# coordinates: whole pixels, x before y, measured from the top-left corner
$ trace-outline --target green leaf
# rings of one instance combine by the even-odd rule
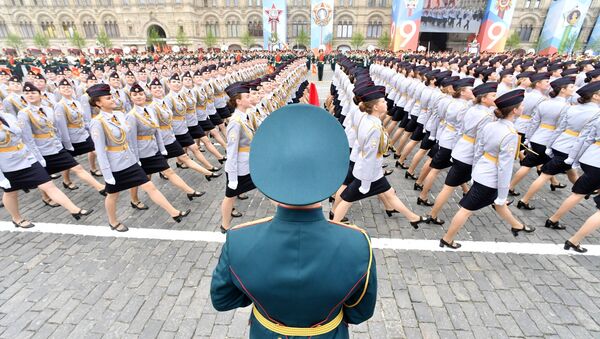
[[[377,44],[380,49],[389,49],[391,41],[391,38],[388,32],[386,31],[384,31],[382,35],[378,38],[378,40]]]
[[[45,34],[38,32],[34,35],[33,39],[34,45],[39,48],[41,49],[44,48],[48,48],[50,44],[49,39]]]
[[[255,40],[253,36],[247,31],[242,35],[241,39],[242,45],[246,47],[248,50],[255,42]]]
[[[365,44],[365,37],[359,32],[354,32],[350,40],[350,44],[352,45],[354,49],[358,49]]]
[[[86,42],[82,35],[77,31],[75,30],[72,35],[69,39],[71,43],[75,48],[80,49],[84,48],[86,46]]]
[[[21,38],[18,34],[13,33],[9,33],[7,37],[7,44],[11,47],[18,51],[22,46],[23,48],[23,42]]]
[[[203,40],[208,49],[213,48],[217,43],[217,38],[213,33],[211,30],[208,30],[206,35]]]
[[[189,45],[190,45],[190,43],[189,39],[181,26],[176,36],[176,43],[179,47],[183,47]]]

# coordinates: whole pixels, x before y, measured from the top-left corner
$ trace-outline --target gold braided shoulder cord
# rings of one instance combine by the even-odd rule
[[[163,112],[164,112],[159,106],[157,103],[153,103],[157,112],[157,117],[159,121],[160,124],[161,122],[163,126],[167,126],[171,127],[172,122],[172,118],[171,113],[170,115],[168,111],[166,114],[168,115],[168,119],[166,121],[163,117],[162,111]]]
[[[33,113],[30,108],[27,108],[26,111],[30,121],[34,127],[38,129],[39,130],[44,130],[40,123],[40,121],[35,119],[33,115]],[[50,120],[46,119],[46,125],[50,131],[48,132],[54,132],[54,125]]]
[[[5,136],[4,140],[0,141],[0,146],[4,146],[10,144],[11,140],[11,132],[7,127],[5,130],[4,126],[6,126],[0,122],[0,129],[5,132]]]
[[[115,137],[108,125],[104,117],[102,117],[99,119],[101,123],[105,133],[106,138],[107,138],[112,142],[117,145],[121,146],[125,144],[126,142],[126,133],[124,129],[119,126],[117,126],[120,132],[120,137]],[[114,118],[118,120],[116,117]]]
[[[155,129],[159,127],[159,125],[157,124],[152,120],[149,121],[143,116],[138,113],[136,108],[134,107],[130,112],[130,114],[133,114],[139,122],[148,127],[152,129]],[[148,114],[150,114],[149,111]]]
[[[81,113],[80,114],[79,109],[76,110],[77,116],[78,117],[74,120],[71,119],[71,111],[64,101],[62,103],[63,108],[65,112],[65,116],[67,120],[68,123],[76,125],[83,125],[83,117]]]
[[[178,100],[174,99],[176,98],[170,97],[173,108],[175,114],[179,116],[183,116],[187,108],[187,106],[184,101],[184,103],[185,104],[181,105],[185,107],[181,110],[178,110],[177,105]]]

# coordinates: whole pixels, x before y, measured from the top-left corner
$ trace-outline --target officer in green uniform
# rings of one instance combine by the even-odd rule
[[[286,105],[272,113],[261,125],[254,137],[250,149],[250,174],[257,188],[266,196],[278,204],[275,216],[230,228],[211,282],[211,298],[213,306],[220,312],[254,304],[250,321],[250,338],[310,337],[327,338],[349,338],[348,324],[357,324],[365,321],[373,315],[377,291],[376,266],[368,235],[360,228],[325,220],[320,202],[335,192],[344,180],[348,165],[348,143],[343,130],[335,118],[321,108],[304,104]]]

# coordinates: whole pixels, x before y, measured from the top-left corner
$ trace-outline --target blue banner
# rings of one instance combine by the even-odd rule
[[[587,50],[592,50],[595,56],[600,54],[600,19],[598,18],[597,17],[595,25],[592,31],[587,44],[586,49]]]
[[[578,37],[586,15],[592,0],[556,0],[552,2],[547,14],[546,19],[540,37],[539,54],[544,55],[551,55],[557,53],[570,53]]]
[[[263,48],[269,50],[276,50],[283,49],[288,45],[286,44],[287,38],[287,5],[285,0],[263,0],[263,36],[264,40],[263,44]]]

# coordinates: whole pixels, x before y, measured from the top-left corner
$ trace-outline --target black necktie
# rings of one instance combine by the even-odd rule
[[[9,127],[8,123],[7,122],[4,118],[0,116],[0,122],[4,125],[8,127]]]
[[[46,117],[46,115],[42,108],[40,106],[39,112],[42,116]]]

